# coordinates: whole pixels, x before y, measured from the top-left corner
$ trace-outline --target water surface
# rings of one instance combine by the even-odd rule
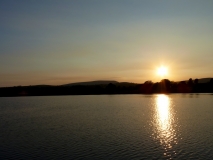
[[[39,97],[20,97],[0,98],[0,126],[1,130],[0,137],[0,159],[182,159],[213,159],[213,95],[207,94],[171,94],[169,95],[105,95],[83,96],[61,96]]]

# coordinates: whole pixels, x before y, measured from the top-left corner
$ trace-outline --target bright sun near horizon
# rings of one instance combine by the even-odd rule
[[[162,77],[167,75],[168,73],[168,68],[164,66],[160,66],[162,67],[157,68],[157,74]]]

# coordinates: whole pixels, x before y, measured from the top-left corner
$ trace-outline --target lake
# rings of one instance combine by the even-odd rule
[[[171,94],[167,95],[159,94],[153,95],[101,95],[79,96],[57,96],[35,97],[0,97],[0,159],[114,159],[181,159],[200,159],[202,160],[213,159],[213,95],[209,94]]]

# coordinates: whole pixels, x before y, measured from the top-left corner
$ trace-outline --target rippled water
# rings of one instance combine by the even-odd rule
[[[213,159],[213,95],[207,94],[173,94],[169,95],[106,95],[84,96],[69,96],[47,97],[28,97],[0,98],[0,159],[182,159]]]

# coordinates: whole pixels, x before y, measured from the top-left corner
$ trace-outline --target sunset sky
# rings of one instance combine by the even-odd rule
[[[103,80],[110,80],[144,83],[146,80],[159,81],[163,78],[156,73],[158,67],[163,66],[168,66],[168,74],[164,77],[174,81],[209,77],[213,77],[213,0],[178,0],[176,1],[166,0],[101,0],[14,0],[0,0],[0,87],[7,86],[47,84],[56,85],[82,81]]]

